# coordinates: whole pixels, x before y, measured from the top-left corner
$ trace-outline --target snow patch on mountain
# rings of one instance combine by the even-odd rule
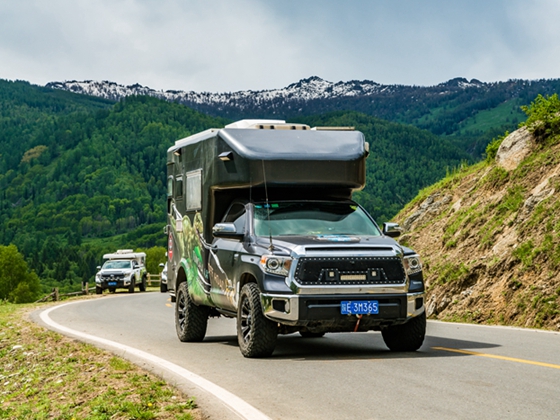
[[[276,102],[284,103],[348,97],[357,97],[376,94],[388,94],[404,87],[399,85],[384,85],[368,80],[359,81],[355,80],[335,83],[327,81],[319,77],[313,76],[289,85],[285,88],[256,91],[240,91],[232,93],[221,93],[167,90],[156,90],[137,84],[126,86],[109,81],[95,81],[91,80],[79,81],[50,82],[45,86],[56,89],[60,89],[117,101],[125,97],[135,95],[146,95],[169,101],[195,105],[230,106],[243,107],[243,103],[255,105]],[[485,84],[474,79],[470,81],[458,78],[436,86],[442,90],[473,87],[481,87]]]

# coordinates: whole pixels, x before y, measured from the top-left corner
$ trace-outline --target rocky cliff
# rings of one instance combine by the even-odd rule
[[[507,136],[502,142],[494,158],[470,167],[459,168],[439,183],[425,190],[395,218],[406,230],[400,241],[410,246],[422,255],[427,279],[427,308],[429,317],[436,319],[536,327],[560,330],[560,135],[540,135],[524,127]]]

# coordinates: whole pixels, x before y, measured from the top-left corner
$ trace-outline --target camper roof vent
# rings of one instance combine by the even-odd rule
[[[256,129],[279,130],[308,130],[311,128],[307,125],[303,124],[287,123],[283,120],[241,120],[236,122],[229,124],[225,126],[226,129],[233,128]]]

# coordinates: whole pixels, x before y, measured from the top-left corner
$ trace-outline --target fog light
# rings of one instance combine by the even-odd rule
[[[290,304],[288,300],[280,299],[274,299],[272,302],[272,306],[274,310],[281,312],[288,313],[290,312]]]

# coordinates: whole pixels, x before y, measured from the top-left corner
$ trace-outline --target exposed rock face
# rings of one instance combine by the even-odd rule
[[[427,197],[422,203],[419,207],[419,209],[407,218],[403,224],[403,228],[407,231],[411,229],[413,225],[418,224],[428,216],[430,218],[440,213],[443,208],[449,203],[453,200],[451,195],[446,195],[440,199],[440,193],[436,193]]]
[[[503,141],[494,163],[482,162],[454,175],[434,189],[427,189],[423,196],[411,206],[403,210],[395,219],[407,232],[398,239],[422,255],[427,290],[426,307],[428,316],[435,319],[536,327],[560,331],[560,135],[545,142],[536,142],[532,134],[523,128],[513,133]],[[495,171],[496,167],[503,168],[509,173]]]
[[[518,166],[520,162],[528,156],[534,148],[535,142],[533,135],[528,130],[525,126],[515,131],[506,137],[501,144],[496,155],[496,163],[508,171],[512,171]]]

